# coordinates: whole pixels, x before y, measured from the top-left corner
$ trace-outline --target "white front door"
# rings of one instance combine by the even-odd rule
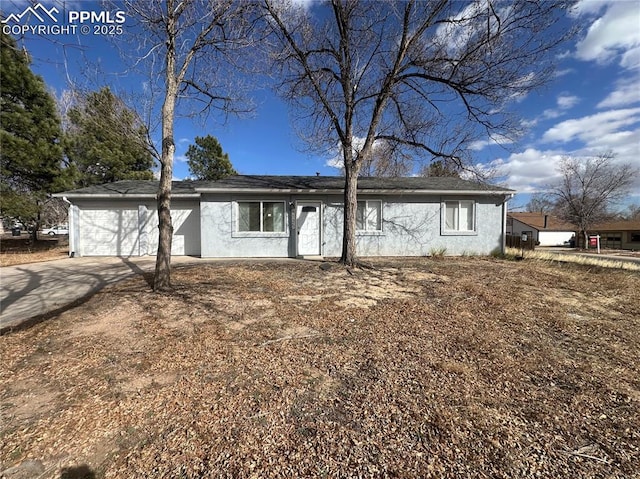
[[[296,202],[297,255],[302,256],[314,256],[321,255],[321,232],[320,228],[321,220],[321,202]]]

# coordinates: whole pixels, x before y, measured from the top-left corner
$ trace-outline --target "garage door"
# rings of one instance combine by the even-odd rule
[[[79,229],[80,239],[80,255],[85,256],[139,256],[138,209],[110,208],[112,209],[80,209],[80,225]]]

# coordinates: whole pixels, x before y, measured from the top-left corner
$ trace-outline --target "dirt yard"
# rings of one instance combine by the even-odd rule
[[[9,266],[58,259],[62,259],[68,256],[68,237],[55,237],[41,236],[37,241],[33,242],[29,234],[23,232],[22,236],[14,237],[9,233],[5,233],[0,239],[0,266]]]
[[[75,478],[296,478],[640,478],[640,273],[528,261],[515,262],[473,258],[376,261],[371,269],[345,270],[336,264],[300,261],[219,263],[174,271],[174,294],[151,294],[146,278],[139,277],[102,291],[85,304],[37,326],[0,337],[0,425],[0,469],[15,474],[30,470],[34,477]]]

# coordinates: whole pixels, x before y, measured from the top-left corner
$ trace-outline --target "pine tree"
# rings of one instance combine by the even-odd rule
[[[67,115],[69,125],[65,133],[64,146],[65,152],[71,164],[77,171],[76,185],[82,187],[128,179],[153,179],[152,167],[153,159],[146,129],[135,113],[124,104],[109,88],[105,87],[98,91],[81,95],[78,104],[71,108]]]
[[[24,222],[38,225],[40,208],[48,194],[68,188],[69,171],[63,167],[63,156],[60,144],[61,134],[60,120],[56,110],[55,101],[47,91],[43,79],[32,72],[30,68],[30,59],[26,51],[19,49],[13,38],[0,31],[0,51],[2,68],[0,70],[0,211],[2,215],[17,218]]]
[[[229,176],[237,174],[230,161],[228,154],[223,152],[221,145],[215,137],[208,135],[205,137],[195,137],[195,145],[190,145],[186,153],[189,169],[196,179],[203,180],[217,180]]]

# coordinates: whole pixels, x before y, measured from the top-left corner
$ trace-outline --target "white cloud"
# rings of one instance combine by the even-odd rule
[[[565,111],[571,108],[578,103],[579,103],[580,99],[576,96],[570,95],[559,95],[556,100],[557,108],[544,110],[541,118],[550,119],[557,118],[565,114]]]
[[[560,95],[557,99],[557,103],[558,107],[564,110],[569,109],[576,105],[581,100],[577,96],[571,95]]]
[[[571,119],[559,123],[545,132],[542,138],[543,141],[550,142],[560,142],[565,143],[576,139],[580,140],[588,145],[598,141],[601,137],[620,130],[625,127],[636,125],[640,122],[640,108],[611,110],[577,119]]]
[[[316,0],[291,0],[291,3],[305,10],[309,10],[309,8],[313,5]]]
[[[538,117],[528,120],[522,120],[521,125],[525,128],[529,129],[534,127],[538,124],[540,120],[547,119],[553,119],[565,115],[567,111],[580,102],[580,98],[574,95],[560,94],[556,99],[556,108],[546,109]]]
[[[629,70],[635,70],[640,68],[640,46],[637,46],[626,51],[622,56],[620,63],[621,66]],[[638,27],[640,29],[640,21]]]
[[[626,106],[630,106],[637,103],[640,103],[640,80],[636,78],[632,78],[630,79],[624,79],[616,82],[615,90],[611,92],[608,96],[597,105],[598,108],[605,108]]]
[[[473,142],[469,145],[469,149],[476,151],[481,150],[488,146],[512,144],[514,140],[504,135],[494,135],[493,137],[486,140],[480,140]]]
[[[533,148],[529,148],[524,151],[511,154],[508,158],[495,160],[489,164],[489,168],[495,168],[500,176],[504,178],[504,182],[508,187],[516,190],[521,193],[531,193],[544,190],[546,186],[558,179],[560,174],[557,171],[557,166],[562,158],[566,155],[561,151],[556,151],[552,150],[546,151],[538,150]]]
[[[640,63],[638,59],[638,49],[640,45],[640,10],[636,1],[620,1],[598,2],[591,0],[582,0],[576,9],[576,16],[581,17],[599,15],[604,8],[604,12],[591,24],[585,36],[577,44],[577,57],[582,60],[593,61],[603,64],[617,60],[622,67],[627,69],[639,67]]]
[[[325,162],[325,166],[341,169],[344,167],[344,163],[341,145],[338,145],[333,151],[333,155]],[[360,151],[364,145],[365,138],[354,136],[353,139],[353,150],[354,154]],[[374,150],[379,143],[381,142],[377,141],[373,144]]]

